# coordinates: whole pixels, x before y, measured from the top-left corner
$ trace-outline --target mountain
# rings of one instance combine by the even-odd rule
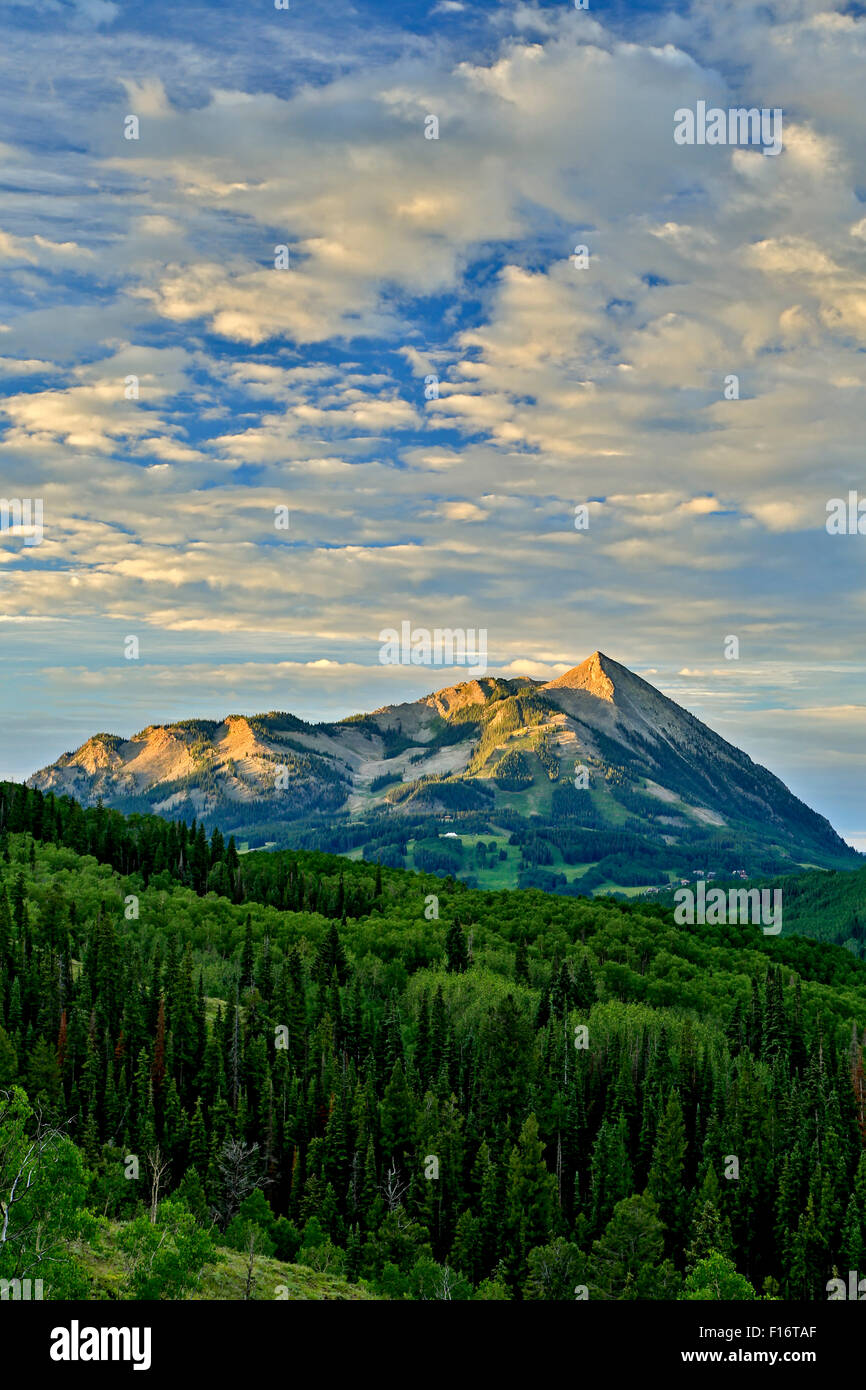
[[[634,673],[599,651],[554,681],[486,677],[443,688],[420,699],[329,723],[311,724],[282,712],[151,726],[129,739],[101,733],[32,776],[28,785],[77,798],[85,806],[101,801],[126,812],[144,811],[216,825],[250,843],[326,849],[464,878],[483,887],[538,886],[574,893],[664,885],[674,876],[780,873],[805,867],[846,868],[862,861],[823,818],[794,796],[780,780]]]

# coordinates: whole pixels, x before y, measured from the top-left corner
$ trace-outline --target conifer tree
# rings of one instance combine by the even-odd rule
[[[841,1255],[843,1270],[859,1270],[863,1262],[864,1250],[862,1219],[856,1196],[853,1192],[849,1199],[842,1228],[841,1239]]]
[[[672,1089],[659,1127],[648,1178],[648,1192],[657,1202],[661,1219],[666,1228],[665,1247],[667,1252],[681,1251],[688,1218],[684,1181],[687,1140],[679,1094]]]
[[[789,1297],[812,1300],[821,1296],[827,1253],[826,1246],[817,1222],[813,1199],[810,1194],[805,1209],[800,1217],[791,1248],[791,1260],[789,1284]]]
[[[614,1122],[603,1122],[597,1136],[590,1163],[590,1219],[593,1231],[599,1233],[603,1230],[611,1216],[616,1205],[630,1195],[633,1190],[633,1176],[627,1152],[625,1118],[621,1116]]]
[[[465,935],[458,920],[456,918],[450,925],[446,934],[446,939],[445,943],[447,963],[446,968],[449,972],[461,973],[467,969],[469,964],[469,954]]]
[[[189,1141],[189,1163],[203,1179],[206,1175],[208,1166],[208,1145],[201,1096],[196,1101],[190,1128]]]
[[[415,1116],[415,1103],[408,1086],[402,1061],[398,1060],[394,1065],[380,1105],[382,1153],[386,1161],[393,1161],[401,1168],[405,1167],[407,1156],[410,1150]]]
[[[537,1119],[531,1112],[521,1127],[519,1138],[510,1153],[505,1198],[505,1221],[509,1239],[509,1257],[514,1280],[520,1284],[525,1280],[528,1254],[533,1247],[545,1244],[555,1232],[556,1184],[543,1159],[544,1145],[539,1137]]]
[[[252,925],[252,913],[247,913],[245,924],[245,929],[240,968],[240,981],[242,989],[250,987],[254,984],[254,945]]]
[[[670,1262],[664,1260],[664,1227],[660,1219],[658,1206],[649,1194],[631,1196],[618,1204],[602,1236],[593,1244],[589,1285],[590,1299],[614,1300],[676,1298],[679,1287],[678,1277]]]
[[[525,935],[521,935],[516,948],[514,974],[515,982],[528,985],[529,980],[528,952],[526,939]]]

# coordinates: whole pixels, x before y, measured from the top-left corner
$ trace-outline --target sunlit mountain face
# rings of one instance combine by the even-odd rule
[[[619,663],[599,652],[552,681],[479,677],[424,697],[332,723],[308,723],[286,712],[150,726],[129,740],[102,732],[32,777],[31,786],[91,804],[199,821],[252,845],[315,847],[359,854],[386,864],[450,872],[483,886],[539,886],[569,893],[667,887],[676,876],[710,873],[724,876],[789,872],[804,865],[850,867],[858,858],[824,819],[795,797],[779,779]]]

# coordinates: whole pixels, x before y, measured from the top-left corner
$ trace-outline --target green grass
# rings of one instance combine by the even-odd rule
[[[264,1256],[258,1256],[254,1259],[252,1301],[335,1301],[369,1300],[378,1298],[363,1281],[353,1284],[341,1277],[313,1269],[305,1265],[288,1263]],[[98,1240],[92,1244],[75,1246],[75,1254],[91,1278],[90,1300],[118,1300],[125,1274],[122,1256],[116,1243],[121,1224],[108,1223],[101,1228]],[[186,1301],[244,1301],[249,1257],[242,1252],[218,1246],[218,1260],[205,1266],[197,1286],[186,1295]]]
[[[591,768],[589,792],[593,799],[594,808],[601,814],[607,824],[613,826],[622,825],[630,814],[625,807],[616,801],[607,782],[602,778],[594,776]]]
[[[503,790],[497,787],[495,793],[497,807],[503,807],[525,816],[535,812],[549,818],[552,813],[552,801],[553,789],[555,784],[544,774],[535,778],[532,784],[528,785],[525,790],[517,792]]]
[[[520,855],[519,848],[508,845],[509,833],[499,830],[489,834],[456,834],[464,847],[464,857],[457,872],[462,876],[471,875],[476,879],[480,889],[495,891],[516,887]],[[497,851],[504,848],[508,857],[504,860],[496,859],[490,868],[480,868],[474,852],[475,845],[480,840],[486,844],[495,843]],[[409,840],[407,844],[407,866],[415,868],[414,853],[415,840]]]
[[[646,893],[648,887],[657,886],[653,883],[635,886],[631,885],[624,885],[611,881],[605,881],[604,883],[593,890],[595,895],[602,895],[610,893],[621,893],[628,897],[634,897]]]
[[[557,871],[564,873],[569,882],[582,877],[595,861],[588,861],[588,862],[571,865],[563,863],[557,864]]]

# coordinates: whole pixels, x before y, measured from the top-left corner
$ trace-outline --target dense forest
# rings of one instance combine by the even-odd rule
[[[678,926],[662,905],[548,895],[540,890],[483,892],[456,881],[314,852],[241,853],[217,831],[94,807],[0,783],[0,1279],[43,1278],[46,1297],[188,1297],[221,1249],[306,1268],[378,1297],[424,1299],[826,1298],[826,1280],[866,1259],[866,1091],[862,1055],[866,1022],[866,964],[842,948],[797,936],[765,937],[752,926]],[[124,1274],[109,1294],[94,1272],[108,1243],[120,1253]]]

